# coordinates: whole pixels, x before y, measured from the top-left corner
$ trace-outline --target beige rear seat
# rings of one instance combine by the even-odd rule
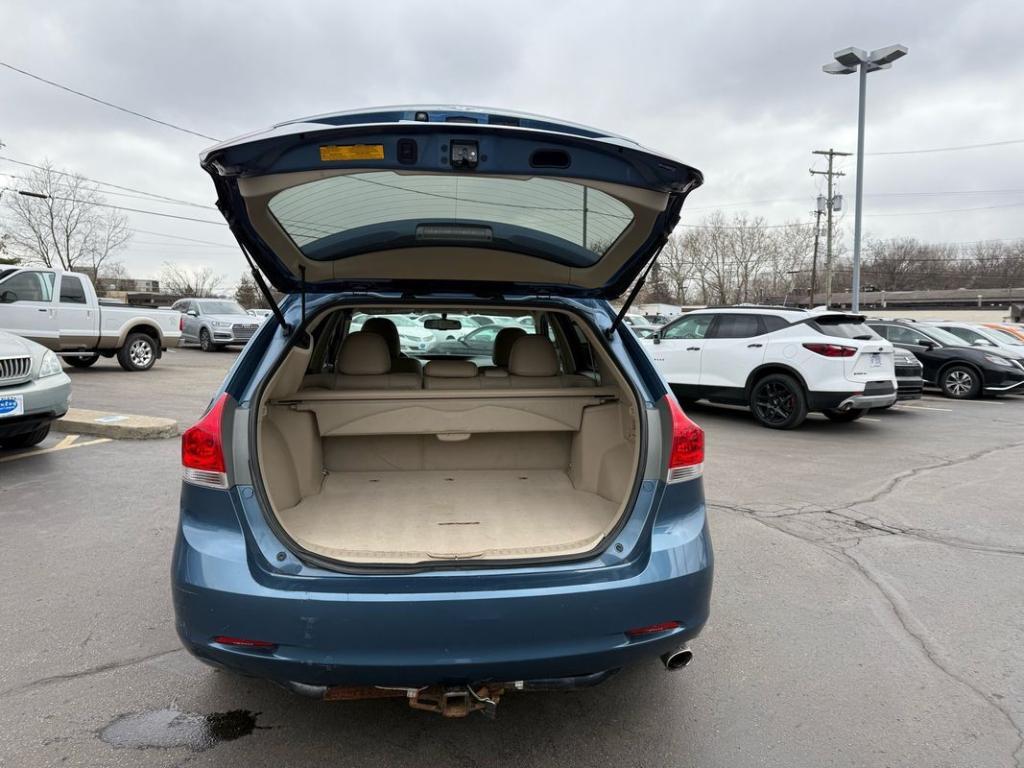
[[[597,382],[587,376],[561,373],[557,353],[553,344],[545,335],[524,335],[516,340],[512,346],[509,356],[508,376],[485,376],[480,378],[482,388],[540,388],[585,387],[595,386]]]
[[[492,354],[493,365],[481,368],[482,376],[508,376],[509,359],[512,347],[517,339],[527,335],[524,329],[517,327],[506,327],[499,331],[495,338]]]
[[[472,361],[462,360],[430,360],[424,368],[424,389],[446,389],[450,390],[469,389],[480,389],[482,385],[477,366]]]
[[[335,367],[335,373],[330,385],[335,389],[353,390],[394,389],[422,389],[421,376],[416,373],[391,373],[392,361],[386,340],[375,332],[359,331],[348,335],[344,340],[339,351]]]

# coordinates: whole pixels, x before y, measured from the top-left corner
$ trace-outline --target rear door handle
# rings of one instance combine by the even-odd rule
[[[701,347],[696,346],[686,347],[686,351],[699,351]]]
[[[40,312],[48,312],[50,311],[46,308],[38,308],[37,311]]]
[[[763,347],[763,344],[759,343],[753,343],[751,344],[747,344],[748,348],[759,348]]]

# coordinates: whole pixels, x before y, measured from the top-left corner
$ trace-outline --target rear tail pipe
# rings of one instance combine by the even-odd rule
[[[684,646],[661,655],[661,660],[664,665],[666,670],[671,671],[681,670],[690,664],[694,655],[688,646]]]

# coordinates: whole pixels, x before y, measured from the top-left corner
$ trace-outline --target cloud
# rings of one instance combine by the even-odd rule
[[[828,77],[819,70],[837,48],[905,43],[911,52],[890,71],[871,75],[868,91],[868,152],[972,143],[1024,136],[1024,72],[1017,64],[1024,7],[1018,2],[867,2],[824,6],[819,2],[507,2],[246,3],[6,2],[4,59],[22,68],[147,114],[223,139],[299,116],[382,104],[447,102],[489,105],[547,114],[620,132],[700,167],[708,180],[683,220],[698,221],[710,205],[780,199],[746,208],[775,222],[808,215],[822,180],[809,174],[813,148],[855,149],[856,77]],[[212,187],[196,160],[205,143],[0,69],[2,154],[31,162],[45,159],[100,179],[204,203],[212,202]],[[875,214],[1024,203],[1024,193],[905,197],[877,196],[881,192],[996,190],[1024,187],[1015,177],[1024,157],[1024,145],[961,152],[867,158],[865,228],[869,234],[959,241],[1024,236],[1020,206],[941,215],[879,216]],[[123,257],[132,273],[152,277],[166,259],[208,264],[233,276],[244,269],[227,228],[131,214],[135,228],[224,243],[214,250],[141,233]],[[112,196],[109,201],[169,213],[218,218],[217,213]],[[854,158],[848,158],[840,187],[852,204]],[[0,172],[19,173],[18,168],[0,162]]]

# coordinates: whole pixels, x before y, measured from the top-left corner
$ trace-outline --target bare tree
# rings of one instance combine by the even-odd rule
[[[224,275],[217,274],[211,267],[192,268],[168,262],[164,262],[161,274],[161,288],[163,292],[174,295],[200,298],[213,296],[220,293],[225,279]]]
[[[105,201],[95,185],[89,184],[83,176],[56,170],[47,160],[42,167],[32,172],[20,185],[30,195],[12,194],[5,196],[6,207],[12,225],[8,235],[9,249],[26,263],[72,270],[86,268],[96,273],[108,259],[126,245],[131,236],[127,218],[116,210],[103,208]]]

